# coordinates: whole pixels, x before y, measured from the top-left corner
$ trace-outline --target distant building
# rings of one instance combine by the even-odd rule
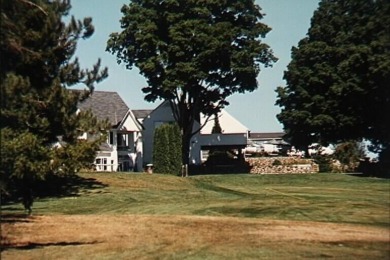
[[[222,110],[218,115],[222,130],[222,134],[212,134],[211,131],[214,125],[214,119],[213,115],[206,123],[206,117],[200,114],[200,120],[195,122],[194,129],[199,129],[200,125],[205,124],[203,128],[191,138],[190,157],[190,164],[200,165],[205,159],[208,150],[218,147],[218,148],[235,149],[240,153],[247,145],[248,131],[247,127],[246,127],[230,115],[226,110]],[[153,163],[152,159],[153,149],[153,138],[155,129],[162,124],[175,122],[173,114],[169,103],[165,101],[152,111],[146,110],[140,110],[135,112],[138,121],[143,123],[144,128],[143,133],[143,139],[144,163]]]
[[[246,150],[246,154],[255,153],[266,153],[272,155],[277,155],[286,153],[291,148],[290,144],[283,140],[285,133],[283,132],[271,132],[257,133],[259,132],[254,133],[250,132],[248,140],[248,146]]]
[[[97,171],[141,171],[143,168],[142,126],[137,120],[133,113],[122,99],[117,92],[98,91],[94,91],[91,96],[79,104],[78,107],[81,110],[90,110],[96,116],[98,120],[108,120],[111,127],[109,131],[107,141],[101,145],[96,158],[95,163]],[[83,138],[92,138],[85,133]]]

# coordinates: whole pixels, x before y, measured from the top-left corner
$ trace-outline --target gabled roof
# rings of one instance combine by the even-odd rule
[[[222,134],[237,134],[246,133],[250,130],[231,115],[223,108],[218,114],[219,123],[222,129]],[[214,126],[214,116],[211,116],[207,121],[207,116],[201,113],[200,118],[200,122],[198,122],[201,126],[205,124],[201,130],[200,129],[200,134],[211,134],[212,129]],[[158,110],[167,108],[171,109],[168,101],[164,101],[148,114],[152,116]],[[172,120],[174,120],[173,117],[172,115]]]
[[[133,113],[136,119],[143,119],[147,117],[153,110],[154,109],[141,109],[137,110],[132,110]]]
[[[122,99],[117,92],[99,91],[94,91],[91,96],[82,102],[78,106],[80,110],[86,110],[90,109],[93,114],[100,120],[104,120],[108,119],[109,123],[113,126],[118,125],[123,119],[126,115],[129,110],[128,106],[126,104]]]
[[[225,134],[233,134],[246,133],[250,130],[235,118],[228,113],[225,109],[222,109],[218,114],[218,120],[220,125],[222,129],[222,133]],[[201,126],[205,123],[204,127],[200,130],[201,134],[211,134],[213,128],[215,123],[214,120],[215,116],[211,116],[207,122],[206,122],[207,118],[207,117],[202,114],[201,117]]]

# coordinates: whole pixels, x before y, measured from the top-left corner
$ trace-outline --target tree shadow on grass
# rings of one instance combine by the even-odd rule
[[[249,174],[252,167],[247,163],[243,163],[239,162],[238,163],[230,164],[210,164],[194,165],[190,165],[189,170],[189,174],[192,175],[198,175],[219,174]]]
[[[1,247],[1,251],[3,251],[11,249],[24,250],[28,250],[46,247],[53,246],[71,246],[86,245],[90,245],[100,243],[97,241],[93,241],[91,242],[67,242],[39,243],[29,243],[21,245],[15,245],[4,243],[2,243]]]
[[[107,187],[108,185],[101,182],[93,178],[87,178],[81,177],[77,175],[73,175],[65,178],[61,178],[52,180],[48,180],[46,184],[47,188],[45,193],[40,194],[41,196],[56,197],[79,196],[81,190],[90,190],[101,189]]]
[[[2,224],[9,223],[18,223],[22,222],[24,223],[28,223],[32,221],[32,218],[27,215],[28,214],[18,213],[8,213],[4,214],[2,213],[0,219]],[[15,208],[15,211],[20,211],[20,208]],[[7,208],[7,212],[8,211],[11,209]]]
[[[69,176],[48,176],[45,180],[41,181],[37,181],[32,184],[32,191],[34,200],[38,198],[53,198],[72,197],[76,197],[80,196],[81,191],[90,190],[102,189],[107,187],[108,185],[101,182],[93,178],[87,178],[76,175]],[[7,211],[16,211],[20,209],[12,206],[16,203],[21,203],[22,194],[16,190],[13,192],[9,192],[13,195],[5,196],[1,196],[1,206],[7,206]]]

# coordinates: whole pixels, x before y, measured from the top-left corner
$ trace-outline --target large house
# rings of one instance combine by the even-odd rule
[[[100,120],[108,120],[111,126],[108,136],[107,141],[101,145],[96,157],[95,163],[97,171],[143,171],[143,166],[154,162],[152,161],[154,132],[157,127],[165,123],[170,123],[175,121],[170,105],[167,101],[161,103],[158,107],[153,110],[130,110],[117,92],[99,91],[94,91],[91,96],[78,105],[80,110],[90,110]],[[236,150],[238,156],[243,156],[242,152],[247,145],[249,136],[249,130],[225,110],[222,110],[217,116],[223,133],[212,133],[212,129],[215,123],[215,116],[208,118],[204,115],[200,115],[199,120],[194,123],[194,130],[204,126],[191,138],[190,157],[190,164],[198,165],[203,163],[207,158],[209,150],[217,148]]]
[[[142,125],[136,119],[133,113],[119,95],[118,93],[105,91],[94,91],[91,96],[78,105],[79,110],[90,110],[96,116],[98,120],[108,120],[110,126],[107,141],[101,145],[96,158],[95,163],[97,171],[141,171],[143,167]]]
[[[248,132],[249,134],[248,128],[243,125],[237,120],[229,114],[226,110],[222,110],[218,115],[219,123],[222,129],[222,134],[213,134],[212,129],[214,125],[214,117],[207,118],[203,115],[200,115],[200,122],[196,121],[194,125],[194,130],[199,128],[202,124],[203,128],[199,132],[192,137],[190,151],[190,164],[200,165],[205,160],[209,150],[215,148],[235,149],[240,154],[247,144]],[[153,163],[152,156],[154,130],[162,124],[167,123],[174,122],[174,117],[170,106],[168,102],[164,102],[153,110],[137,110],[135,113],[139,121],[143,123],[144,129],[142,133],[143,139],[144,163]]]

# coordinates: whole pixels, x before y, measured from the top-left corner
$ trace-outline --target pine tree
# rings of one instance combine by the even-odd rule
[[[218,134],[222,133],[222,129],[220,124],[219,122],[219,118],[217,112],[214,116],[214,125],[211,132],[213,134]]]
[[[100,133],[106,124],[98,122],[89,112],[77,113],[77,104],[92,92],[95,84],[107,77],[107,69],[100,70],[100,61],[90,70],[84,70],[80,68],[77,58],[73,58],[77,45],[77,40],[88,38],[94,31],[91,18],[86,18],[80,22],[73,17],[67,26],[61,19],[67,15],[71,6],[69,1],[29,0],[6,0],[1,2],[0,46],[1,60],[1,117],[0,121],[1,133],[1,187],[14,194],[31,194],[30,190],[36,188],[36,182],[40,180],[47,180],[49,176],[65,176],[71,174],[92,162],[102,137]],[[85,84],[87,91],[69,91],[68,87],[81,83]],[[85,131],[97,137],[92,141],[80,140],[79,137]]]
[[[161,173],[167,173],[175,175],[179,174],[181,167],[181,145],[180,130],[177,124],[164,124],[155,129],[154,139],[153,162],[155,171]]]
[[[166,124],[163,124],[155,129],[154,137],[153,156],[153,164],[155,171],[155,172],[162,173],[169,173],[169,166],[170,162],[169,157],[169,135],[167,130]]]
[[[172,174],[176,175],[180,173],[181,165],[181,144],[180,129],[178,125],[176,124],[169,124],[169,155],[170,165],[169,163],[170,168],[169,172]]]

